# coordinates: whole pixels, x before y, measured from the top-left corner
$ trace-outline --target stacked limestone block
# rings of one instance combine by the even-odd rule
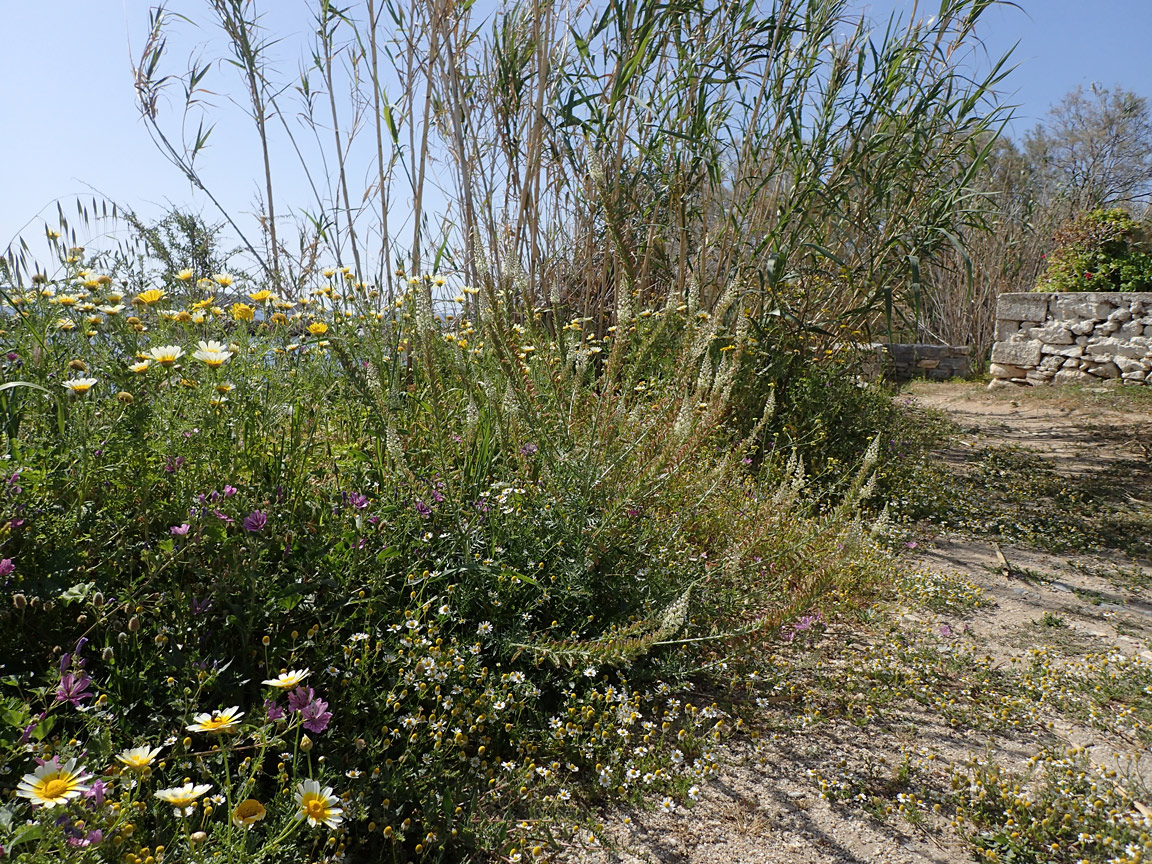
[[[991,355],[991,389],[1010,385],[1036,385],[1048,383],[1081,383],[1152,384],[1152,293],[1070,293],[1008,293],[999,295],[994,346]]]

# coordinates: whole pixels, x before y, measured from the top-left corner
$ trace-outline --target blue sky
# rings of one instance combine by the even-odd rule
[[[39,238],[45,218],[55,223],[55,200],[63,198],[66,213],[75,213],[75,195],[105,195],[152,217],[174,203],[203,209],[205,202],[152,145],[135,106],[130,58],[139,51],[147,31],[149,0],[58,0],[49,4],[0,0],[6,34],[0,60],[0,247],[26,226],[28,239]],[[1005,96],[1019,107],[1012,131],[1018,138],[1070,89],[1095,82],[1108,86],[1120,85],[1152,98],[1152,0],[1019,0],[1018,7],[990,9],[982,33],[989,55],[997,56],[1019,42]],[[226,106],[203,164],[204,173],[228,208],[251,214],[258,195],[259,155],[244,118]],[[263,0],[270,26],[296,44],[311,29],[305,0]],[[894,9],[907,13],[914,0],[861,0],[856,5],[884,19]],[[180,65],[199,37],[186,29],[187,45],[173,45],[173,60]],[[279,60],[283,72],[295,72],[299,56],[286,48]],[[192,0],[173,0],[171,8],[195,14],[205,6]],[[920,14],[930,14],[939,0],[920,0]],[[300,178],[287,177],[288,188]]]

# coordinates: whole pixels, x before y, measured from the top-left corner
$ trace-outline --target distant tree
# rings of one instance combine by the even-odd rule
[[[1064,199],[1075,210],[1086,210],[1108,205],[1145,203],[1152,188],[1152,118],[1147,99],[1122,88],[1109,89],[1093,85],[1089,93],[1082,86],[1067,94],[1049,113],[1048,119],[1025,136],[1026,151],[1048,196],[1054,199]]]

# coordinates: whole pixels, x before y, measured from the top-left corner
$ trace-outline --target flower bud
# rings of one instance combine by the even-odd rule
[[[189,839],[193,845],[198,845],[207,840],[207,834],[203,831],[196,831],[190,835]]]
[[[313,748],[313,743],[311,739],[305,734],[300,741],[300,749],[304,752],[308,752]]]
[[[27,605],[27,598],[25,594],[21,593],[17,593],[13,595],[13,605],[18,609],[24,609]]]
[[[133,633],[140,631],[141,623],[139,617],[134,615],[129,621],[127,626],[129,631]]]
[[[114,649],[110,646],[106,646],[101,653],[101,658],[103,661],[108,662],[114,659]]]

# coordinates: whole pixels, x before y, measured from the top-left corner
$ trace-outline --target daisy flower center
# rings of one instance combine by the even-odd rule
[[[72,784],[70,780],[58,777],[54,777],[49,779],[45,779],[39,786],[37,793],[42,799],[49,800],[54,800],[63,796],[72,789]]]

